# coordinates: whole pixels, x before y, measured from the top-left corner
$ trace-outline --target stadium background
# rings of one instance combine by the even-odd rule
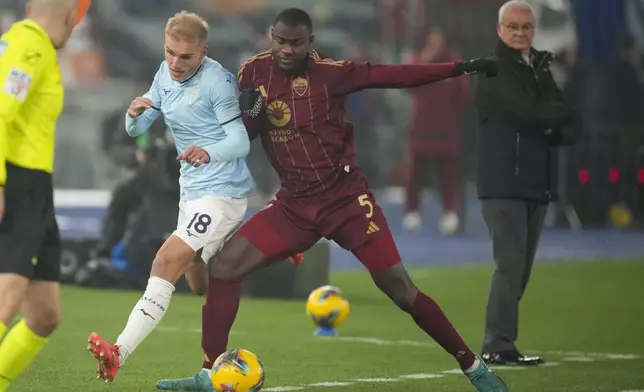
[[[243,0],[114,0],[97,1],[60,56],[67,93],[65,110],[58,124],[55,185],[57,213],[62,234],[73,249],[83,249],[78,258],[87,261],[86,251],[100,234],[102,221],[115,184],[132,175],[132,157],[136,144],[123,138],[123,112],[132,98],[146,90],[163,56],[163,28],[168,16],[184,8],[203,14],[211,24],[210,55],[233,71],[247,58],[266,47],[267,28],[281,8],[299,5],[313,14],[318,50],[333,57],[368,60],[378,63],[397,63],[405,61],[420,33],[429,26],[441,26],[447,34],[449,48],[464,58],[488,55],[493,47],[499,0]],[[585,136],[576,147],[562,151],[561,202],[552,206],[538,259],[562,260],[628,258],[644,255],[644,242],[640,241],[644,224],[644,146],[642,85],[644,30],[644,0],[532,0],[538,15],[537,47],[558,54],[553,68],[558,83],[581,109],[585,120]],[[411,100],[407,91],[364,91],[351,98],[349,116],[356,126],[358,161],[367,171],[407,263],[417,265],[488,262],[491,258],[491,249],[475,195],[475,130],[470,109],[462,126],[461,160],[462,228],[458,235],[443,237],[435,227],[441,212],[434,169],[429,165],[422,210],[427,225],[421,232],[409,233],[402,229],[406,141]],[[261,192],[251,203],[252,210],[261,207],[275,190],[275,178],[258,144],[254,143],[249,161]],[[23,16],[24,1],[0,0],[0,31],[6,30],[11,22]],[[349,254],[331,245],[331,268],[357,267]],[[150,213],[174,218],[174,208],[159,207]],[[622,48],[630,48],[639,61],[625,64]],[[626,77],[622,67],[630,67],[632,79]]]

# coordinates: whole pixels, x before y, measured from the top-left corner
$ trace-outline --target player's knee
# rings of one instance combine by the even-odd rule
[[[259,268],[267,262],[266,256],[246,238],[242,236],[235,235],[227,242],[217,256],[211,259],[209,263],[210,269],[210,277],[217,279],[231,281],[241,281],[246,275]]]
[[[46,337],[53,333],[57,327],[61,324],[62,320],[61,312],[59,306],[45,307],[40,309],[32,314],[23,314],[28,327],[36,334],[43,337]]]
[[[241,270],[238,265],[233,258],[227,257],[223,254],[221,258],[219,256],[211,261],[210,270],[210,276],[217,279],[232,281],[237,281],[242,279],[243,275]]]
[[[194,251],[187,244],[183,243],[181,239],[172,237],[173,241],[168,240],[158,251],[152,264],[151,275],[165,280],[174,285],[179,278],[190,265],[193,261],[194,257]]]
[[[205,264],[202,263],[198,264],[196,263],[186,272],[185,277],[188,285],[193,293],[200,296],[204,295],[207,291],[209,274]]]
[[[391,297],[394,303],[402,310],[410,314],[418,292],[417,288],[412,286],[413,287],[408,287],[395,292]]]
[[[6,274],[8,275],[0,276],[0,323],[8,324],[19,309],[21,303],[25,296],[29,284],[29,280],[25,278],[16,276],[16,279],[12,279],[13,275]]]
[[[418,290],[402,266],[403,265],[397,265],[392,268],[376,273],[372,275],[374,281],[379,288],[384,293],[402,310],[409,313],[412,308],[418,292]]]

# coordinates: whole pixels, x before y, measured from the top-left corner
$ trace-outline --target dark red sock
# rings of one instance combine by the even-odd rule
[[[472,366],[475,359],[475,355],[464,342],[445,315],[437,303],[423,293],[419,291],[414,302],[411,312],[412,317],[418,326],[422,329],[458,361],[462,369],[466,369]]]
[[[202,309],[202,346],[204,353],[203,369],[211,369],[216,358],[227,350],[229,334],[235,320],[239,306],[241,291],[241,283],[239,282],[222,280],[210,277],[209,282],[206,302]]]

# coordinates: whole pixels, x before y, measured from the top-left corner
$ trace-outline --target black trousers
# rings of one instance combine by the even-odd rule
[[[514,199],[484,199],[482,203],[483,216],[487,226],[493,245],[493,255],[496,266],[492,279],[487,309],[483,352],[494,352],[516,350],[515,343],[518,336],[519,312],[519,302],[525,291],[530,277],[540,236],[542,231],[548,204],[542,204],[530,201]]]

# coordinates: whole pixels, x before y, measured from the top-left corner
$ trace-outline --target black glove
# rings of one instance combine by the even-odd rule
[[[469,75],[472,74],[483,73],[489,77],[495,77],[497,74],[497,62],[492,56],[487,58],[481,58],[470,60],[464,61],[457,64],[455,68],[458,72]]]
[[[258,116],[262,109],[263,103],[262,97],[259,91],[254,89],[242,89],[239,99],[239,106],[241,111],[249,116],[253,118]]]

